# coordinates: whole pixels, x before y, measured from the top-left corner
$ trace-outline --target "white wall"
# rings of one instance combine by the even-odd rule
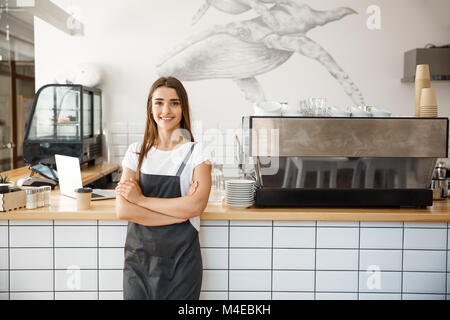
[[[136,0],[121,1],[103,0],[54,0],[63,7],[72,4],[80,8],[85,30],[85,37],[71,37],[36,18],[35,30],[36,88],[53,81],[54,75],[66,65],[89,62],[97,64],[105,71],[105,80],[101,87],[103,91],[106,123],[127,122],[142,122],[149,87],[156,78],[155,67],[156,61],[166,52],[187,37],[213,25],[246,19],[254,16],[253,11],[237,16],[228,15],[211,7],[197,25],[191,26],[191,18],[202,4],[202,0],[181,1],[173,0],[160,1]],[[314,0],[305,1],[316,9],[325,10],[340,6],[349,6],[360,14],[345,17],[339,21],[312,30],[307,34],[329,51],[340,65],[351,77],[363,92],[367,104],[381,106],[391,110],[394,115],[414,115],[414,84],[400,84],[403,71],[403,55],[405,51],[424,46],[428,43],[443,44],[450,43],[450,12],[447,0]],[[313,96],[327,97],[330,105],[347,106],[352,104],[339,85],[319,63],[294,53],[288,61],[273,71],[257,77],[264,89],[267,98],[297,104],[299,100]],[[251,115],[252,107],[234,83],[229,80],[204,80],[193,82],[184,82],[190,96],[193,120],[201,120],[204,128],[239,128],[241,115]],[[437,89],[440,116],[450,116],[450,82],[432,82]],[[372,31],[367,28],[367,7],[374,4],[381,8],[381,30]]]

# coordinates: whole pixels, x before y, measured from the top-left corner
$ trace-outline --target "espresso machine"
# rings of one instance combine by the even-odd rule
[[[251,116],[242,118],[243,148],[244,154],[253,166],[257,188],[255,192],[255,204],[259,207],[424,207],[433,205],[433,192],[431,188],[433,173],[437,160],[448,156],[449,118],[411,118],[399,117],[377,118],[285,117]]]

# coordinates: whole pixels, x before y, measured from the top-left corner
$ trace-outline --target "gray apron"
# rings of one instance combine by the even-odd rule
[[[164,300],[199,300],[202,278],[202,261],[198,233],[189,220],[182,223],[163,226],[145,226],[131,222],[128,223],[125,247],[125,258],[123,280],[123,293],[126,300],[132,299],[147,300],[151,299]],[[169,198],[181,197],[180,177],[196,143],[194,143],[179,168],[175,176],[145,174],[140,172],[140,185],[143,195],[148,197]]]

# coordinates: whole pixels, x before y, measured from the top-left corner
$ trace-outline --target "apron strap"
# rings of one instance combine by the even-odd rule
[[[189,151],[179,168],[176,174],[176,176],[181,176],[181,174],[193,151],[194,147],[196,144],[196,142],[194,142],[191,147]]]

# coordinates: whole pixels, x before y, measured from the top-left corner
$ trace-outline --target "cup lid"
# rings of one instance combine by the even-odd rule
[[[85,188],[79,188],[75,189],[75,193],[92,193],[92,189],[88,187],[83,187]]]

